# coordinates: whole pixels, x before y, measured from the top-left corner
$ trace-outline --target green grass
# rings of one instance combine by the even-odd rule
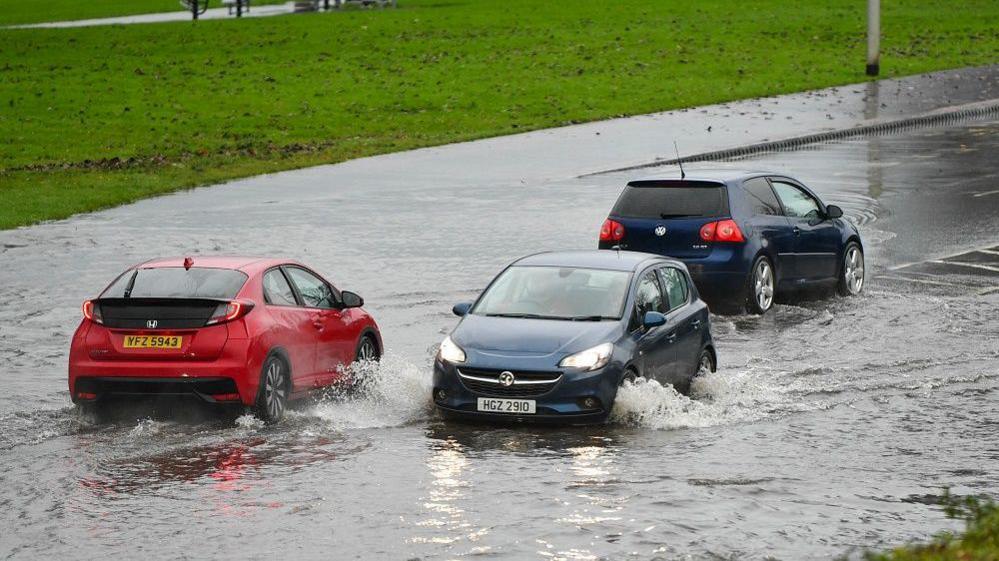
[[[999,506],[991,501],[981,501],[972,497],[956,500],[948,494],[944,498],[946,511],[949,517],[962,520],[966,523],[965,532],[956,535],[948,532],[942,533],[928,544],[914,545],[899,548],[887,553],[866,555],[867,561],[999,561]]]
[[[366,10],[302,16],[76,29],[0,31],[0,229],[119,204],[146,196],[237,177],[414,148],[580,122],[863,81],[865,6],[855,0],[760,0],[749,4],[734,1],[638,0],[543,2],[532,0],[402,0],[398,10]],[[884,4],[883,70],[888,75],[903,75],[947,68],[994,63],[999,59],[999,4],[993,0],[967,0],[963,2],[901,0]]]
[[[9,25],[122,16],[151,13],[178,11],[184,10],[178,0],[0,0],[0,25]],[[251,0],[251,6],[280,3],[286,0]],[[209,8],[222,7],[221,0],[209,0]]]

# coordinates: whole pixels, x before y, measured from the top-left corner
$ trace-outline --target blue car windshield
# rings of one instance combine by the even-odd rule
[[[621,318],[630,283],[631,272],[567,267],[529,266],[515,266],[509,268],[496,279],[479,300],[472,312],[477,315],[582,321],[616,320]]]

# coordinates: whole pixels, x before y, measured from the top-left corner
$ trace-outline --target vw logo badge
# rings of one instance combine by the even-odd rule
[[[503,371],[499,376],[498,380],[500,384],[505,387],[508,387],[514,384],[515,378],[512,372],[508,371]]]
[[[656,227],[654,231],[655,235],[660,237],[664,236],[667,232],[666,226],[662,225],[660,225]]]
[[[151,329],[155,329],[158,325],[158,321],[156,320],[147,320],[146,324],[147,328]]]

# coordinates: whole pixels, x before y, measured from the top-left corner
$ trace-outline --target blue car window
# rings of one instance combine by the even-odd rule
[[[750,201],[752,205],[754,214],[759,215],[769,216],[773,215],[777,216],[781,215],[781,210],[780,205],[768,181],[761,177],[748,180],[742,185],[749,195]]]
[[[297,306],[294,294],[286,279],[280,270],[274,269],[266,273],[263,278],[263,290],[266,303],[281,306]]]
[[[638,316],[642,318],[646,312],[653,311],[663,313],[667,312],[664,300],[657,277],[655,270],[645,273],[640,279],[636,288],[636,292],[635,305]]]
[[[531,266],[513,266],[504,271],[490,286],[481,297],[473,310],[473,314],[493,316],[527,316],[545,319],[620,319],[630,284],[631,276],[629,272],[567,267]]]
[[[665,288],[670,311],[674,310],[682,306],[688,302],[688,288],[685,276],[677,269],[671,267],[660,268],[661,280]]]
[[[812,218],[820,216],[819,206],[816,200],[796,186],[789,183],[775,180],[773,183],[774,188],[784,207],[787,216],[801,218]]]

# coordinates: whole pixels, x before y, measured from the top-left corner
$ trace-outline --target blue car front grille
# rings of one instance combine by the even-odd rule
[[[560,381],[562,377],[562,372],[531,372],[485,369],[458,368],[458,377],[462,384],[471,392],[490,397],[501,397],[524,398],[541,396],[551,391]],[[500,378],[504,372],[512,373],[514,382],[510,385],[503,385]]]

